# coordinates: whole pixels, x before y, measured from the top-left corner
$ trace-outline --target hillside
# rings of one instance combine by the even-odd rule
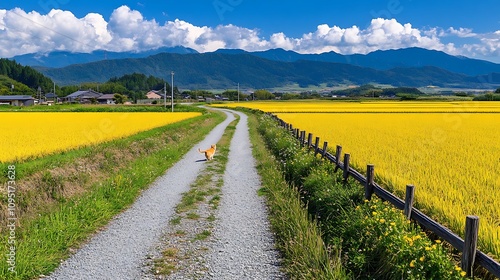
[[[449,71],[472,76],[483,75],[495,72],[500,73],[500,64],[496,64],[491,62],[463,57],[449,55],[444,52],[413,47],[404,49],[377,51],[366,54],[343,55],[333,52],[318,54],[301,54],[291,51],[286,51],[282,49],[276,49],[258,52],[253,52],[247,53],[260,57],[272,60],[287,62],[294,62],[300,60],[304,60],[328,62],[343,63],[382,70],[387,70],[398,67],[405,68],[431,66],[444,69]],[[218,50],[217,53],[236,54],[244,52],[239,50]]]
[[[68,66],[63,68],[38,68],[41,72],[55,80],[59,84],[76,84],[84,82],[104,82],[113,77],[133,73],[140,73],[170,80],[170,71],[175,70],[174,84],[183,88],[194,89],[210,89],[233,88],[238,82],[242,87],[253,88],[271,88],[296,83],[302,86],[325,84],[335,85],[340,84],[357,84],[376,83],[415,87],[432,85],[444,87],[463,87],[474,88],[495,87],[498,81],[491,80],[486,83],[483,79],[479,79],[462,74],[453,73],[436,67],[399,68],[387,70],[379,70],[342,63],[336,63],[300,60],[292,62],[287,62],[265,59],[247,53],[233,54],[221,53],[183,54],[162,53],[144,58],[108,60]]]
[[[13,61],[6,59],[0,59],[0,74],[12,80],[7,80],[3,79],[4,86],[8,87],[8,91],[2,91],[2,94],[17,94],[24,93],[22,94],[34,93],[39,87],[45,92],[52,90],[53,86],[53,81],[31,67],[27,66],[23,66]],[[12,85],[14,85],[14,88],[12,92]]]
[[[189,48],[179,47],[165,47],[142,52],[113,52],[100,50],[89,53],[73,53],[65,51],[56,51],[45,54],[39,54],[35,53],[16,56],[12,58],[14,60],[23,65],[45,67],[59,68],[75,64],[79,64],[111,59],[137,58],[141,58],[165,52],[170,53],[186,54],[191,53],[198,53],[194,50]]]
[[[34,90],[29,88],[29,87],[8,77],[4,75],[0,75],[0,95],[10,95],[17,94],[30,95],[34,93]],[[12,89],[12,85],[14,86]]]

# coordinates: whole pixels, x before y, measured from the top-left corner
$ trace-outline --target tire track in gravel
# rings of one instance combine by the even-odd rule
[[[144,264],[149,253],[154,250],[153,246],[158,240],[173,214],[175,206],[179,203],[182,193],[188,191],[191,183],[195,181],[198,175],[205,167],[204,161],[198,162],[204,157],[196,150],[200,147],[205,147],[218,142],[228,124],[235,119],[233,115],[226,111],[227,119],[214,128],[202,142],[196,144],[184,157],[153,183],[151,187],[144,191],[130,208],[118,215],[101,231],[95,235],[73,255],[61,264],[57,270],[47,279],[139,279],[144,272]]]
[[[255,160],[252,154],[252,146],[250,141],[247,116],[240,112],[230,111],[240,116],[230,147],[227,165],[224,175],[224,182],[220,204],[212,240],[212,244],[208,245],[211,249],[206,261],[209,269],[205,279],[287,279],[280,270],[280,258],[279,253],[275,248],[275,240],[270,228],[265,202],[263,197],[258,196],[258,191],[261,186],[260,178],[257,172]]]

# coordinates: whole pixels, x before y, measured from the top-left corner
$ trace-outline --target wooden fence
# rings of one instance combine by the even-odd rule
[[[404,211],[404,215],[408,218],[417,222],[426,229],[432,232],[450,244],[462,253],[461,267],[469,276],[473,276],[473,269],[475,264],[481,266],[500,279],[500,264],[489,256],[477,249],[477,244],[479,221],[478,216],[466,216],[465,241],[456,234],[444,226],[438,223],[417,209],[413,207],[414,194],[415,190],[414,186],[410,185],[406,186],[406,193],[405,200],[403,200],[383,188],[374,181],[374,165],[367,165],[366,177],[360,172],[350,166],[350,154],[345,153],[343,161],[340,161],[342,150],[342,146],[336,146],[336,151],[335,156],[327,152],[328,142],[324,142],[322,148],[320,148],[320,140],[318,136],[312,143],[313,133],[308,133],[306,139],[306,131],[302,131],[285,122],[276,116],[268,113],[272,117],[283,127],[292,133],[293,136],[298,139],[302,146],[306,146],[310,149],[314,149],[315,155],[320,155],[335,165],[335,171],[342,170],[344,180],[347,180],[349,176],[353,178],[364,186],[365,190],[365,198],[368,199],[374,194],[384,200],[389,202],[399,209]]]

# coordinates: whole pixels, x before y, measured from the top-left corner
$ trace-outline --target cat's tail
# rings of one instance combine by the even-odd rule
[[[201,153],[205,153],[207,151],[202,151],[199,147],[198,151]]]

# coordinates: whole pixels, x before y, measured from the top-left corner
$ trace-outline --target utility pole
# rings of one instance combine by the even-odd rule
[[[164,106],[166,110],[166,81],[164,84]]]
[[[174,71],[171,71],[171,111],[174,112]]]
[[[237,91],[238,97],[238,103],[240,100],[240,95],[239,84],[238,82],[238,87]]]

